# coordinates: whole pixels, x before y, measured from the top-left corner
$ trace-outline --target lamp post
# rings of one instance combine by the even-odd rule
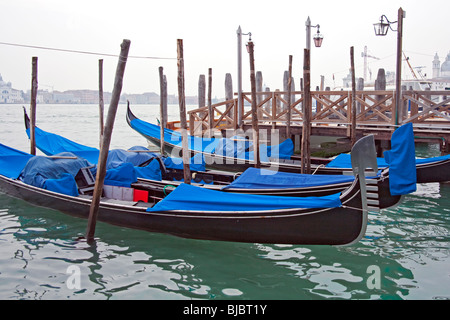
[[[311,106],[310,83],[311,65],[310,67],[311,28],[317,28],[317,32],[314,37],[314,41],[315,47],[321,47],[323,37],[320,33],[320,25],[311,26],[311,21],[309,15],[305,23],[306,27],[306,48],[304,51],[303,73],[304,87],[302,108],[303,112],[303,119],[301,149],[301,173],[310,173],[310,144],[311,122]]]
[[[249,41],[251,41],[251,33],[242,33],[241,27],[239,26],[237,30],[237,34],[238,66],[238,108],[237,113],[238,119],[235,119],[235,123],[237,123],[237,127],[242,128],[242,114],[243,110],[242,101],[242,35],[249,35]]]
[[[310,50],[311,44],[311,28],[317,28],[317,32],[314,37],[314,43],[316,47],[321,47],[321,45],[323,40],[323,36],[324,35],[320,34],[320,25],[311,26],[311,21],[309,15],[308,17],[305,24],[306,26],[306,49]]]
[[[401,73],[402,49],[403,27],[403,20],[406,16],[406,12],[400,7],[398,10],[398,20],[394,22],[390,22],[384,14],[380,18],[380,22],[374,24],[374,31],[377,36],[385,36],[390,28],[393,31],[397,31],[397,49],[396,72],[396,95],[395,104],[396,102],[395,120],[394,124],[398,126],[399,120],[399,113],[401,101]],[[391,25],[397,22],[397,30],[392,29]],[[383,22],[385,18],[387,22]]]

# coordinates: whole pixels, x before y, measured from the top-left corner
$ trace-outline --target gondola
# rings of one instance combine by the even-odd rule
[[[377,172],[376,163],[366,156],[367,149],[374,140],[360,139],[353,149],[353,168],[355,176],[352,186],[343,192],[323,197],[313,197],[305,198],[239,194],[219,192],[181,183],[172,193],[162,199],[149,198],[144,201],[133,201],[117,200],[103,197],[100,202],[98,220],[114,225],[194,239],[258,243],[329,245],[350,245],[356,243],[364,236],[368,219],[365,176],[358,173],[365,172],[366,166]],[[68,184],[76,183],[73,171],[76,167],[75,162],[82,170],[87,161],[79,163],[81,158],[72,159],[67,153],[52,157],[33,156],[0,144],[0,191],[33,204],[87,219],[92,196],[60,192]],[[41,159],[54,172],[56,167],[63,168],[58,176],[43,181],[46,188],[25,183],[30,177],[34,182],[35,176],[27,176],[36,171],[32,165],[39,164]],[[42,181],[43,170],[38,170]],[[56,165],[65,160],[64,165]],[[72,166],[68,169],[69,162]]]
[[[297,197],[323,196],[341,192],[350,187],[354,179],[354,175],[311,175],[295,173],[277,172],[265,169],[258,169],[250,167],[240,174],[212,171],[193,171],[193,183],[209,190],[215,190],[223,192]],[[120,157],[121,161],[131,161],[136,167],[138,181],[132,185],[140,190],[146,190],[156,196],[162,197],[173,191],[176,187],[183,183],[183,172],[179,169],[167,169],[164,163],[168,163],[160,155],[146,152],[139,155],[134,152],[128,152],[124,150],[113,150],[109,152],[115,159]],[[85,146],[56,134],[45,131],[35,126],[37,148],[47,155],[54,155],[60,152],[70,152],[87,159],[92,164],[97,164],[99,149]],[[398,205],[403,198],[399,195],[390,194],[389,168],[380,172],[370,180],[372,187],[368,192],[371,199],[371,210],[379,210]],[[157,161],[157,168],[161,171],[160,177],[145,175],[146,169],[140,163],[149,163],[154,156]],[[29,119],[24,109],[25,128],[29,136]],[[201,169],[201,165],[196,168]]]
[[[241,157],[223,155],[223,153],[215,154],[215,148],[218,143],[217,139],[203,139],[200,137],[189,137],[189,145],[192,154],[201,154],[205,159],[206,164],[212,168],[223,170],[229,170],[243,171],[249,167],[254,166],[254,162],[252,159],[252,152],[240,152]],[[423,159],[415,159],[417,183],[441,182],[450,181],[450,155]],[[126,120],[130,127],[143,136],[151,143],[158,146],[160,145],[160,127],[156,125],[142,120],[136,117],[128,106],[126,116]],[[339,175],[351,172],[350,155],[343,154],[326,164],[311,164],[311,170],[318,174],[335,175]],[[274,170],[286,172],[300,172],[301,161],[289,158],[289,152],[279,153],[282,157],[274,158],[273,157],[261,160],[261,167]],[[164,129],[164,144],[166,149],[174,155],[179,155],[181,151],[181,137],[178,132],[168,129]],[[384,169],[390,166],[384,158],[378,158],[379,168]],[[289,140],[287,140],[275,148],[277,150],[283,150],[283,143],[290,145]],[[261,150],[265,155],[270,153],[265,145]],[[408,122],[405,126],[411,127],[412,131],[412,124]]]

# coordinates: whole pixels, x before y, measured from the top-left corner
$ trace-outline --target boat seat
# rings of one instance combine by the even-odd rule
[[[80,194],[92,194],[94,190],[95,186],[95,179],[92,174],[90,170],[91,167],[84,167],[86,168],[81,168],[76,175],[75,178],[76,183]]]

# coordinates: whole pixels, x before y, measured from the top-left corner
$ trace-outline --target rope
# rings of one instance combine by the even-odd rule
[[[378,212],[375,212],[375,211],[371,213],[371,211],[365,209],[354,207],[352,207],[347,205],[343,205],[340,207],[345,208],[356,210],[363,212],[365,211],[369,214],[374,215],[378,215]]]
[[[314,171],[312,174],[313,175],[316,173],[319,168],[324,167],[326,166],[324,164],[320,164]]]
[[[14,43],[0,42],[0,45],[5,45],[19,47],[31,48],[38,49],[55,51],[73,53],[81,54],[94,55],[104,56],[115,57],[121,57],[118,55],[114,54],[102,53],[86,51],[74,50],[47,47],[30,45],[18,44]],[[143,59],[148,59],[169,60],[176,60],[177,58],[164,57],[142,56],[128,56],[128,58]]]
[[[168,196],[167,195],[166,190],[167,187],[172,187],[176,188],[176,186],[172,185],[165,185],[163,189],[164,195]]]

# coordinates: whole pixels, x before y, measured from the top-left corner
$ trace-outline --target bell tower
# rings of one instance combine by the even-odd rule
[[[440,62],[437,52],[434,57],[434,59],[432,63],[432,77],[434,78],[438,78],[440,75]]]

